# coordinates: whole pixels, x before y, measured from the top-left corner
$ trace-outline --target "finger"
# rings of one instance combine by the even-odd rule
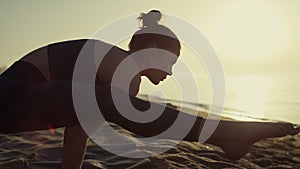
[[[295,135],[300,133],[300,126],[299,126],[295,128],[293,128],[293,129],[290,133],[291,135]]]
[[[166,105],[171,108],[176,109],[177,109],[177,106],[172,105],[174,104],[168,103]]]
[[[289,133],[293,130],[293,126],[291,124],[287,123],[279,123],[278,127],[280,128],[282,136],[286,136],[284,135],[291,134]]]

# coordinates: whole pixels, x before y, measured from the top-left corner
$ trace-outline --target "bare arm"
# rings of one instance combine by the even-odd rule
[[[169,128],[175,121],[180,113],[183,117],[182,125],[191,121],[196,117],[171,108],[166,106],[163,113],[158,118],[151,122],[147,123],[139,123],[129,120],[117,111],[112,100],[110,92],[110,87],[100,87],[96,89],[96,95],[99,107],[105,119],[111,122],[115,123],[128,130],[132,132],[141,136],[148,137],[154,136],[159,134],[163,132]],[[198,141],[202,125],[203,119],[197,116],[195,123],[190,131],[184,139],[185,140],[194,141]],[[130,99],[133,106],[137,109],[143,111],[147,110],[150,106],[150,102],[144,101],[135,97],[130,95]],[[123,91],[119,90],[118,89],[119,95],[129,95]],[[172,133],[174,134],[169,136],[173,138],[171,139],[176,139],[176,133]],[[155,106],[161,106],[163,105],[155,104]]]
[[[111,91],[109,86],[99,86],[99,84],[96,88],[96,94],[99,106],[102,113],[105,119],[111,122],[115,123],[128,130],[141,136],[148,137],[154,136],[159,134],[169,128],[173,123],[176,119],[179,113],[183,113],[174,109],[167,107],[161,116],[157,119],[149,123],[137,123],[129,120],[122,116],[116,109],[111,99],[110,95]],[[69,126],[65,128],[63,149],[62,166],[63,169],[80,169],[84,158],[88,136],[79,124],[73,126]],[[199,136],[201,128],[202,119],[198,117],[191,130],[184,139],[192,141],[198,141]],[[131,100],[133,105],[139,110],[148,110],[150,103],[142,100],[130,95]],[[192,116],[187,114],[184,114],[188,122],[190,118],[196,118]],[[169,139],[176,139],[176,134],[171,133]],[[119,95],[129,95],[129,94],[119,90]],[[157,104],[156,104],[156,106],[162,106]],[[186,123],[183,120],[182,123]]]
[[[78,125],[70,126],[66,127],[64,133],[63,153],[62,156],[62,169],[80,169],[82,165],[82,161],[83,161],[86,149],[86,145],[87,143],[88,137],[84,131],[79,124]]]

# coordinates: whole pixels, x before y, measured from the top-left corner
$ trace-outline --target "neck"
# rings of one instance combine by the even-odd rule
[[[129,57],[131,57],[135,62],[139,70],[139,72],[140,76],[144,76],[145,74],[145,70],[143,70],[145,66],[144,64],[145,60],[141,57],[135,55],[134,53],[135,51],[130,50],[126,51],[129,53]]]

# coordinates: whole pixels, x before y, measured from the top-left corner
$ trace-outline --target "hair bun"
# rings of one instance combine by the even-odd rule
[[[159,21],[160,21],[161,17],[162,16],[160,11],[156,10],[153,10],[149,11],[149,12],[145,14],[146,13],[141,13],[141,16],[138,18],[142,24],[141,27],[141,28],[150,27],[157,26]]]

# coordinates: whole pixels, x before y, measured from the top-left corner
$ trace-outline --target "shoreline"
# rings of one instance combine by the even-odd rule
[[[264,118],[249,116],[251,115],[244,115],[248,112],[228,107],[225,106],[220,118],[224,120],[237,121],[245,121],[266,122],[274,122],[291,123],[295,125],[296,126],[300,126],[300,122],[298,123],[286,120],[286,121],[282,120],[278,120],[265,117]],[[159,97],[154,96],[154,98],[156,102],[154,103],[171,103],[178,107],[179,107],[187,113],[191,112],[191,114],[195,114],[196,111],[199,117],[207,117],[209,112],[210,105],[206,103],[198,103],[182,101],[182,106],[177,106],[180,104],[180,100],[168,99],[165,100]],[[148,95],[142,94],[137,96],[139,97],[137,98],[148,101]],[[217,114],[212,113],[214,112],[210,112],[212,116],[220,116]]]
[[[245,157],[237,161],[231,161],[226,158],[222,150],[218,147],[208,144],[202,144],[198,142],[194,142],[182,141],[173,148],[174,140],[165,139],[163,142],[159,142],[149,145],[140,143],[133,138],[134,134],[114,124],[110,124],[119,132],[128,136],[128,145],[118,145],[122,148],[130,146],[128,153],[133,154],[138,153],[138,147],[149,149],[149,154],[153,150],[162,146],[170,149],[162,154],[140,159],[128,158],[115,155],[96,145],[93,141],[89,141],[83,165],[83,169],[96,168],[157,168],[161,169],[168,168],[258,168],[256,169],[265,168],[271,169],[278,168],[300,168],[300,135],[277,138],[266,139],[256,143],[251,147]],[[60,168],[63,136],[63,132],[64,128],[59,128],[51,132],[46,130],[11,134],[4,134],[0,133],[0,168],[13,169],[25,168],[32,169],[37,169],[42,168],[53,169]],[[107,146],[112,146],[108,136],[98,138]],[[223,120],[236,120],[227,118],[223,118]],[[199,112],[198,115],[206,115],[202,112]],[[107,126],[103,126],[105,132]]]

